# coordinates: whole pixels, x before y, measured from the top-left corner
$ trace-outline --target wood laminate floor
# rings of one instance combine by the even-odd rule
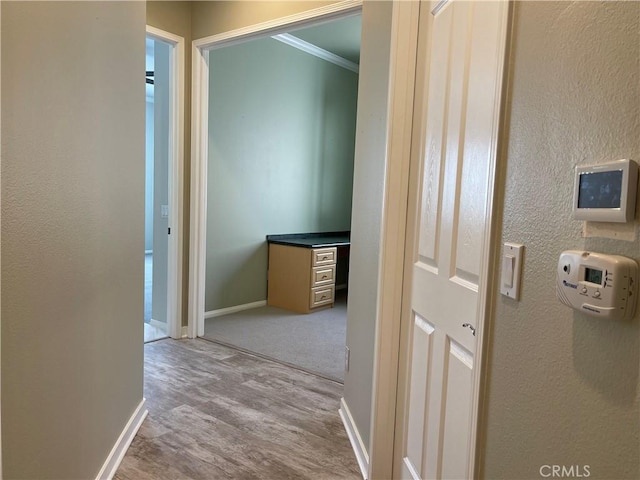
[[[149,414],[131,445],[115,476],[114,480],[250,479],[273,480],[296,479],[362,479],[353,452],[338,413],[342,385],[295,369],[204,340],[175,340],[167,339],[145,345],[145,393]]]

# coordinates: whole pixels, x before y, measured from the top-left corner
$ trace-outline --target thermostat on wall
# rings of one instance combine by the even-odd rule
[[[609,163],[589,166],[580,166],[576,167],[573,207],[573,219],[603,222],[629,222],[634,220],[638,179],[638,165],[633,160],[625,159]]]

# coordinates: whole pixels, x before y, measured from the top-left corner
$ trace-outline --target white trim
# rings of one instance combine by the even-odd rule
[[[188,338],[188,327],[186,326],[182,326],[181,329],[181,338]]]
[[[100,480],[111,480],[115,474],[130,445],[137,433],[149,411],[145,407],[147,401],[143,398],[125,426],[95,479]]]
[[[164,331],[167,327],[167,324],[163,322],[151,318],[149,322],[149,325]]]
[[[440,0],[432,10],[431,13],[434,16],[436,16],[439,11],[444,7],[449,0]]]
[[[400,346],[400,330],[403,307],[405,251],[411,156],[412,125],[419,11],[419,2],[393,2],[389,83],[389,116],[387,128],[387,168],[381,240],[381,259],[377,322],[375,332],[374,362],[369,450],[371,457],[369,478],[392,478],[392,473]]]
[[[281,42],[312,55],[355,73],[359,73],[359,65],[342,57],[287,33],[283,33],[270,37],[273,39]]]
[[[307,25],[325,23],[338,18],[342,18],[359,13],[362,7],[362,0],[346,0],[310,10],[237,29],[194,40],[193,45],[198,49],[214,49],[241,43],[246,40],[267,37],[301,28]]]
[[[344,398],[341,398],[339,413],[351,444],[359,466],[362,476],[364,480],[368,480],[369,462],[369,458],[364,444]]]
[[[188,337],[193,338],[204,335],[204,313],[206,250],[207,173],[208,147],[209,50],[240,43],[249,39],[271,36],[308,25],[321,23],[359,13],[362,7],[362,0],[346,0],[315,9],[203,38],[194,40],[192,44],[192,104],[191,139],[192,143],[191,172],[191,209],[189,261],[188,332]]]
[[[471,430],[469,438],[469,447],[468,478],[475,478],[480,470],[479,440],[481,425],[484,420],[481,416],[484,406],[488,371],[487,364],[489,356],[489,327],[494,315],[495,305],[499,281],[496,270],[492,268],[500,254],[501,242],[501,232],[496,211],[500,206],[496,204],[497,163],[501,150],[508,147],[502,136],[508,129],[508,115],[505,111],[508,104],[506,100],[509,84],[507,63],[512,41],[513,3],[502,0],[503,8],[500,29],[499,55],[497,65],[498,71],[495,96],[496,100],[492,137],[490,168],[485,221],[479,286],[476,328],[479,333],[476,342],[476,362],[477,368],[473,368],[473,377],[471,415]]]
[[[191,144],[192,148],[191,173],[191,206],[189,262],[188,337],[195,338],[204,334],[204,310],[206,258],[206,231],[207,197],[208,143],[208,105],[209,83],[209,51],[197,47],[194,40],[192,50],[192,113]]]
[[[171,156],[169,163],[169,226],[171,233],[168,240],[167,307],[167,334],[174,339],[180,339],[182,318],[182,280],[183,236],[183,197],[184,153],[184,71],[185,43],[184,38],[169,32],[147,25],[146,30],[147,36],[167,43],[171,46],[170,71],[171,78],[170,121],[169,151]]]
[[[409,472],[410,475],[413,480],[421,480],[421,479],[420,475],[416,469],[415,465],[412,463],[408,457],[404,457],[403,461],[404,465]]]
[[[146,25],[146,32],[147,36],[153,37],[154,39],[170,43],[170,44],[175,45],[182,43],[184,44],[184,38],[167,31],[148,25]]]
[[[267,305],[266,300],[263,300],[250,303],[233,306],[206,312],[204,314],[205,319],[217,317],[239,312],[251,309],[263,307]]]

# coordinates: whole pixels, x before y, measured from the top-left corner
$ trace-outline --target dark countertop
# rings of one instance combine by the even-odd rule
[[[318,248],[329,247],[350,246],[350,231],[342,232],[305,233],[297,234],[266,235],[266,240],[269,243],[307,248]]]

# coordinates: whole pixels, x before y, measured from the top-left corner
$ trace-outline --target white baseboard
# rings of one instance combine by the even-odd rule
[[[111,480],[115,474],[132,441],[147,415],[148,411],[145,406],[147,401],[143,398],[124,428],[111,451],[99,473],[96,480]]]
[[[364,480],[368,480],[369,458],[366,448],[358,431],[349,409],[343,397],[341,399],[339,413],[353,449]]]
[[[153,326],[160,329],[164,331],[166,331],[167,327],[167,323],[156,320],[152,318],[151,318],[149,322],[149,325]]]
[[[188,336],[188,327],[186,326],[182,326],[181,329],[181,338],[187,338]]]
[[[212,318],[225,315],[242,311],[261,307],[266,306],[267,302],[265,300],[259,301],[240,305],[229,307],[211,311],[205,312],[204,317],[205,319]]]

